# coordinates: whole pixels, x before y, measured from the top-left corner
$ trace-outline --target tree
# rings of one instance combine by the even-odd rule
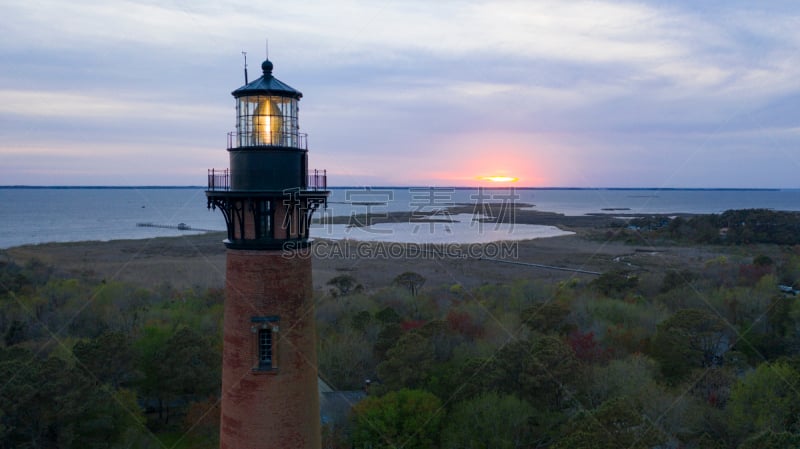
[[[135,357],[130,339],[124,334],[113,332],[107,332],[95,339],[79,342],[73,347],[73,354],[79,363],[79,367],[84,368],[90,376],[94,377],[99,383],[108,383],[118,389],[121,384],[133,381],[136,376],[134,369]]]
[[[374,376],[376,364],[372,347],[364,332],[360,332],[351,328],[347,328],[342,331],[327,335],[319,339],[318,361],[319,373],[325,381],[339,389],[350,390],[362,387],[365,379]]]
[[[164,329],[152,327],[137,343],[141,359],[141,365],[144,376],[139,385],[145,395],[156,398],[159,404],[159,416],[165,423],[169,423],[170,409],[164,406],[165,400],[190,399],[200,396],[205,397],[218,394],[220,384],[219,363],[221,356],[214,348],[207,339],[187,328],[183,328],[171,335]]]
[[[531,446],[530,442],[533,437],[529,423],[535,412],[533,406],[513,395],[502,395],[490,392],[460,403],[455,406],[448,417],[447,424],[442,433],[442,449],[478,448],[511,449],[526,448]]]
[[[4,335],[4,341],[7,346],[12,346],[19,343],[24,342],[27,338],[27,334],[28,326],[26,322],[21,321],[17,320],[13,320],[7,329]]]
[[[183,429],[186,436],[190,439],[191,447],[195,449],[215,449],[219,447],[220,402],[216,397],[212,396],[204,401],[196,401],[189,405],[188,409],[183,421]]]
[[[398,313],[391,307],[387,306],[375,314],[375,318],[382,323],[386,325],[395,324],[402,322],[402,319]]]
[[[724,409],[729,399],[732,386],[736,379],[736,374],[735,370],[728,367],[715,367],[703,371],[701,378],[693,378],[694,384],[691,389],[692,394],[709,405],[720,409]]]
[[[192,396],[216,394],[220,383],[219,368],[221,356],[214,350],[209,341],[187,328],[183,328],[167,340],[162,350],[160,378],[167,390],[173,397]]]
[[[744,435],[765,431],[780,432],[791,430],[794,425],[798,424],[798,412],[800,412],[800,396],[797,392],[800,385],[800,374],[792,367],[785,363],[778,362],[774,363],[763,363],[754,371],[749,373],[733,387],[728,405],[730,428],[739,430]]]
[[[93,381],[80,369],[71,366],[56,356],[41,360],[27,350],[0,350],[0,375],[6,381],[0,392],[0,414],[3,420],[0,429],[0,447],[4,449],[21,447],[40,448],[83,448],[87,447],[110,448],[132,429],[138,429],[142,422],[140,411],[133,394],[128,391],[116,391],[107,386],[97,388]]]
[[[597,449],[614,449],[619,448],[642,449],[649,449],[662,443],[663,439],[656,428],[644,419],[644,415],[637,405],[623,399],[613,399],[604,403],[599,407],[591,412],[582,412],[573,420],[566,436],[553,445],[551,449],[570,449],[574,448]]]
[[[572,350],[576,358],[582,362],[591,364],[599,361],[607,356],[607,353],[599,345],[593,332],[582,333],[578,331],[572,331],[567,338],[567,342]]]
[[[426,281],[426,279],[421,275],[415,272],[408,271],[401,274],[394,278],[393,284],[406,287],[409,291],[412,296],[416,296],[419,292],[419,291]]]
[[[353,292],[358,292],[363,290],[363,286],[351,275],[339,275],[329,280],[326,284],[333,287],[330,291],[333,297],[341,296],[345,296]]]
[[[1,446],[4,449],[20,446],[25,442],[38,439],[42,431],[38,425],[41,408],[34,406],[37,393],[37,387],[36,383],[41,378],[37,362],[30,360],[35,356],[28,351],[16,348],[10,349],[0,349],[0,378],[4,379],[4,385],[0,392],[0,411],[2,411],[2,428],[0,428]]]
[[[769,267],[773,267],[774,263],[773,259],[768,256],[762,254],[757,256],[753,258],[753,265],[758,266]]]
[[[484,330],[473,318],[468,311],[451,308],[446,315],[445,320],[449,328],[453,331],[463,336],[468,340],[473,341],[480,337]]]
[[[618,397],[625,397],[642,401],[652,396],[657,387],[655,378],[658,368],[655,362],[647,356],[637,354],[621,359],[613,359],[606,365],[596,364],[591,367],[588,385],[584,386],[587,406],[596,407],[609,400]]]
[[[570,315],[570,310],[568,306],[557,301],[550,301],[533,306],[523,310],[521,316],[523,323],[529,327],[532,331],[543,333],[552,333],[565,334],[569,332],[571,326],[566,322],[566,318]]]
[[[781,432],[765,431],[744,441],[737,449],[781,449],[796,448],[800,447],[800,435],[787,432]]]
[[[697,275],[692,271],[684,269],[685,270],[668,270],[663,279],[660,288],[660,293],[665,293],[676,288],[690,284],[697,279]]]
[[[439,435],[444,414],[441,402],[436,396],[425,391],[404,389],[396,392],[391,392],[381,397],[371,396],[353,407],[353,429],[352,438],[354,447],[360,448],[365,447],[380,448],[429,449],[438,445]]]
[[[532,342],[521,340],[510,343],[499,350],[489,374],[495,389],[508,393],[518,394],[533,404],[540,404],[555,409],[560,408],[567,391],[568,385],[575,379],[579,365],[571,349],[561,339],[550,336],[542,336]]]
[[[164,327],[150,325],[142,328],[142,334],[134,343],[134,348],[138,362],[138,366],[142,373],[142,376],[137,383],[137,390],[142,398],[155,399],[159,402],[159,418],[163,418],[163,402],[168,394],[166,387],[161,378],[161,367],[163,354],[162,349],[171,335],[170,331]]]
[[[464,338],[449,327],[445,321],[434,320],[424,324],[415,331],[429,341],[433,349],[434,360],[437,362],[445,362],[451,359],[454,348],[464,341]]]
[[[135,394],[128,389],[114,390],[108,385],[89,390],[87,397],[82,398],[88,403],[86,409],[76,423],[75,430],[76,440],[72,447],[76,449],[89,447],[98,448],[112,448],[128,434],[142,432],[145,420],[137,403]]]
[[[616,270],[604,273],[591,283],[598,291],[607,296],[616,294],[623,295],[631,290],[635,289],[638,285],[638,277],[628,270]]]
[[[409,332],[402,335],[393,347],[387,351],[386,360],[380,363],[377,368],[378,376],[385,387],[390,390],[395,390],[403,388],[419,388],[424,385],[434,361],[434,348],[431,341],[416,332]]]
[[[376,360],[385,360],[387,357],[387,352],[394,346],[395,346],[403,334],[403,330],[400,324],[390,323],[380,331],[374,344],[373,349]]]
[[[728,325],[714,313],[701,309],[682,309],[660,324],[651,345],[651,354],[661,365],[662,374],[672,381],[677,381],[683,378],[694,368],[710,367],[720,365],[723,356],[733,344],[733,337]]]
[[[771,302],[767,312],[768,323],[770,332],[771,333],[778,337],[784,337],[793,326],[794,324],[792,317],[790,316],[793,301],[781,295],[776,295],[771,298]]]
[[[372,319],[371,315],[368,310],[364,310],[357,313],[351,317],[351,327],[357,331],[364,332]]]

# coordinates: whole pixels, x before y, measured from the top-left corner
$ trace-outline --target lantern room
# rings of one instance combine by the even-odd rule
[[[304,189],[307,185],[307,142],[306,135],[299,132],[298,114],[298,103],[303,94],[273,76],[273,63],[266,59],[262,64],[263,75],[254,81],[248,83],[232,92],[235,99],[237,113],[236,130],[228,135],[228,150],[230,154],[230,178],[231,188],[235,190],[271,190],[275,191],[296,188]]]
[[[268,59],[262,63],[263,76],[231,93],[236,99],[237,120],[235,138],[229,143],[239,147],[274,146],[278,147],[305,148],[305,141],[299,133],[298,116],[298,101],[303,94],[272,76],[273,65]]]

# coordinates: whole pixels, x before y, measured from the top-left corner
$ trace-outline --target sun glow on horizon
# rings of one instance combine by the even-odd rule
[[[482,176],[477,178],[480,180],[496,183],[501,183],[516,182],[520,179],[516,177],[504,176]]]

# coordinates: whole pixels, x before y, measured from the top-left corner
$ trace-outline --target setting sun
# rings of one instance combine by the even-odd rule
[[[479,177],[480,180],[488,181],[498,183],[514,182],[518,181],[518,178],[514,177],[504,176],[482,176],[484,177]]]

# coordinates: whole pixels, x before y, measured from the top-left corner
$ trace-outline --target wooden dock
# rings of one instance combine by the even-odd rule
[[[190,226],[183,223],[180,223],[176,225],[157,224],[148,222],[143,223],[137,223],[136,226],[139,227],[148,227],[155,228],[172,229],[184,231],[205,232],[224,232],[224,230],[215,230],[199,228],[194,228]]]

